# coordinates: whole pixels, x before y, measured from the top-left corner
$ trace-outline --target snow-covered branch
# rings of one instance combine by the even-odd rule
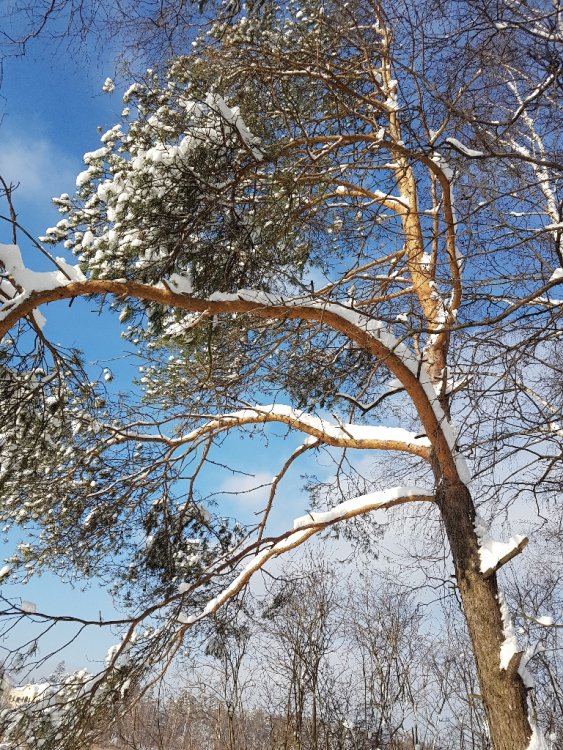
[[[456,451],[454,433],[439,402],[431,379],[423,362],[391,332],[386,324],[351,307],[327,301],[314,295],[283,296],[255,290],[242,289],[235,293],[214,293],[205,299],[174,290],[168,283],[153,285],[123,280],[100,279],[56,280],[54,271],[47,277],[40,276],[37,290],[33,286],[33,276],[28,278],[18,253],[12,266],[22,280],[32,284],[16,298],[0,306],[0,339],[20,319],[31,313],[36,307],[47,302],[87,295],[106,293],[156,302],[168,306],[195,312],[205,312],[211,315],[226,313],[250,313],[258,317],[303,319],[323,323],[341,332],[363,348],[378,357],[401,382],[417,407],[425,432],[442,462],[445,473],[453,480],[468,481],[468,474],[464,459]],[[0,259],[9,258],[13,246],[2,246]],[[175,287],[181,286],[180,277],[174,277]]]
[[[178,620],[185,625],[191,625],[214,613],[237,594],[250,580],[255,572],[263,568],[269,560],[299,546],[315,534],[331,525],[377,509],[383,509],[411,502],[433,502],[434,494],[420,487],[399,486],[394,488],[375,492],[345,501],[327,512],[311,512],[296,519],[293,525],[294,531],[287,533],[254,556],[223,591],[208,602],[200,612],[188,616],[180,615]]]
[[[485,578],[492,576],[498,569],[522,552],[527,545],[529,540],[526,536],[520,535],[515,535],[506,542],[501,542],[496,540],[491,536],[490,531],[483,519],[477,516],[475,522],[475,529],[479,542],[479,552],[481,564],[480,568]]]
[[[283,404],[260,405],[215,417],[199,427],[177,438],[169,438],[157,433],[136,433],[126,430],[116,430],[115,443],[127,439],[142,442],[163,442],[173,448],[196,442],[203,438],[237,427],[275,422],[285,424],[292,428],[308,434],[318,441],[334,447],[365,449],[396,450],[412,453],[428,460],[430,456],[430,442],[427,438],[399,427],[395,427],[349,424],[340,425]]]
[[[87,280],[78,265],[72,265],[62,258],[55,258],[57,270],[40,272],[28,269],[23,262],[20,249],[17,245],[8,245],[0,244],[0,264],[4,265],[5,273],[9,278],[1,280],[1,288],[9,298],[0,307],[0,321],[7,311],[15,309],[33,295],[43,292],[52,291],[65,286],[74,282],[83,282]]]

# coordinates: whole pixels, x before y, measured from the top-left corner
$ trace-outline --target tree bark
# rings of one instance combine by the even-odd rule
[[[480,570],[479,544],[475,531],[475,508],[470,494],[465,485],[443,483],[437,494],[437,501],[441,511],[454,563],[456,577],[475,657],[482,696],[494,750],[527,750],[532,733],[528,716],[527,691],[518,669],[521,658],[521,652],[514,655],[507,669],[500,669],[500,652],[504,639],[504,626],[499,602],[496,575],[485,578]]]

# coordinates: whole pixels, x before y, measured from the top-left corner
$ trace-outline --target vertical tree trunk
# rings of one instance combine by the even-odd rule
[[[318,738],[317,715],[317,681],[318,680],[314,679],[312,689],[312,715],[311,719],[312,723],[312,746],[313,750],[318,750]]]
[[[437,495],[437,499],[442,515],[454,562],[456,577],[476,661],[482,697],[488,720],[494,750],[524,750],[528,747],[532,732],[528,718],[526,689],[518,670],[521,654],[515,654],[506,670],[500,668],[500,652],[504,639],[504,626],[499,603],[496,576],[485,579],[480,571],[479,545],[474,526],[475,510],[469,491],[463,484],[442,486]]]

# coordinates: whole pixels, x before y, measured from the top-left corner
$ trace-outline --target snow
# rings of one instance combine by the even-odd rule
[[[131,681],[129,677],[121,686],[120,689],[120,693],[122,699],[123,697],[126,692],[131,686]]]
[[[528,647],[522,655],[518,668],[518,672],[521,677],[526,688],[531,690],[531,689],[535,688],[535,681],[533,675],[528,671],[527,666],[531,659],[539,653],[543,652],[545,649],[538,641],[536,643]]]
[[[453,169],[446,160],[440,153],[435,151],[430,157],[433,162],[440,168],[448,182],[452,182],[454,178],[455,174]]]
[[[309,527],[313,525],[319,525],[337,522],[349,516],[355,515],[379,508],[400,498],[415,497],[421,496],[429,500],[433,499],[433,494],[426,489],[414,486],[399,486],[389,489],[370,493],[343,502],[328,511],[320,512],[312,511],[305,515],[295,519],[293,529],[297,530]]]
[[[8,245],[0,244],[0,260],[3,264],[7,273],[12,276],[17,285],[21,286],[24,290],[40,292],[49,290],[75,282],[84,281],[86,278],[80,269],[78,265],[72,265],[62,258],[55,259],[60,270],[45,272],[37,272],[26,268],[23,262],[20,249],[17,245]]]
[[[4,726],[4,737],[10,736],[12,743],[0,746],[8,748],[22,747],[22,736],[25,737],[26,723],[20,720],[25,717],[29,718],[28,706],[31,702],[34,718],[41,723],[41,732],[56,731],[63,723],[76,704],[77,699],[84,696],[96,686],[103,677],[103,673],[93,676],[83,669],[73,674],[66,676],[61,684],[52,685],[46,682],[42,683],[30,684],[8,689],[5,697],[7,706],[3,714],[8,710],[13,717],[11,726]],[[44,744],[43,740],[34,738],[31,742],[25,741],[25,747],[36,747]],[[99,701],[107,692],[102,685],[102,690],[94,697]],[[55,735],[55,739],[59,739],[63,736],[60,731]],[[125,680],[124,691],[128,684]],[[17,737],[17,743],[13,743]]]
[[[28,601],[23,600],[20,605],[20,609],[24,612],[28,614],[33,614],[37,612],[37,607],[35,603]]]
[[[352,444],[357,443],[357,447],[383,447],[389,443],[399,443],[406,448],[430,448],[430,442],[428,438],[402,428],[379,425],[336,424],[319,417],[282,404],[271,404],[269,405],[260,405],[219,416],[215,419],[179,438],[178,443],[190,442],[215,429],[226,429],[233,425],[271,421],[280,421],[309,433],[315,438],[341,441]]]
[[[76,178],[75,185],[79,188],[87,184],[94,174],[93,168],[89,167],[89,168],[79,173]]]
[[[563,280],[563,268],[560,267],[555,269],[551,276],[549,280],[550,282],[558,280]]]
[[[123,641],[120,643],[115,644],[111,646],[106,653],[105,662],[106,667],[110,667],[117,668],[125,665],[130,662],[127,653],[133,644],[135,639],[134,634],[127,642]]]
[[[46,323],[46,319],[41,312],[37,309],[32,312],[33,318],[37,326],[42,330],[44,327]]]
[[[392,195],[379,190],[375,190],[371,193],[376,199],[387,202],[388,201],[392,201],[401,205],[408,209],[410,205],[409,201],[404,198],[400,196]]]
[[[548,307],[557,307],[563,305],[563,299],[551,298],[541,297],[541,296],[534,299],[535,304],[544,305]]]
[[[454,393],[454,392],[467,385],[473,379],[470,377],[465,377],[459,379],[447,378],[438,383],[434,384],[435,391],[438,395]]]
[[[480,516],[476,515],[475,522],[475,529],[479,542],[479,553],[481,562],[480,569],[482,573],[496,570],[500,561],[508,557],[527,538],[522,535],[515,535],[507,542],[500,542],[495,540],[491,537],[489,529],[485,522]]]
[[[313,436],[308,436],[303,442],[303,446],[306,447],[313,447],[319,444],[319,439]]]
[[[52,687],[49,683],[35,683],[13,688],[10,691],[9,696],[10,702],[17,703],[35,701],[40,698],[45,697]]]
[[[398,389],[403,389],[404,387],[401,381],[397,378],[392,378],[387,381],[386,386],[387,384],[387,392],[392,392]]]
[[[11,297],[17,294],[17,290],[14,286],[8,279],[4,278],[0,278],[0,292]]]
[[[83,157],[84,164],[90,164],[90,162],[95,161],[102,158],[106,156],[110,151],[109,147],[104,146],[94,151],[85,153]]]
[[[131,97],[142,89],[141,85],[138,83],[133,83],[125,92],[122,98],[124,103],[128,103]]]
[[[170,276],[167,282],[172,289],[176,292],[184,294],[192,294],[193,290],[191,278],[189,275],[181,275],[173,272]]]
[[[467,147],[458,140],[452,137],[448,137],[445,142],[451,145],[455,148],[460,151],[465,155],[471,158],[483,157],[484,153]]]
[[[523,651],[519,646],[518,641],[506,602],[501,592],[498,592],[498,598],[503,624],[503,629],[504,641],[501,646],[500,655],[500,669],[506,671],[514,655]]]
[[[532,619],[538,624],[544,626],[548,627],[554,625],[554,618],[551,616],[546,615],[542,616],[539,616],[531,618]]]
[[[52,290],[72,283],[86,281],[85,277],[78,265],[71,265],[63,258],[57,257],[55,260],[59,270],[42,272],[33,271],[25,267],[19,247],[15,245],[0,244],[0,261],[4,266],[7,273],[11,275],[16,285],[22,288],[22,292],[15,295],[0,307],[0,321],[6,312],[27,299],[32,293]],[[40,327],[44,325],[45,319],[39,312],[36,320]]]
[[[11,570],[11,566],[9,565],[4,565],[0,570],[0,580],[2,580],[7,577],[10,574]]]
[[[221,96],[215,93],[208,93],[204,102],[212,109],[216,109],[224,120],[230,125],[237,130],[241,138],[253,155],[256,160],[260,161],[263,157],[263,153],[257,148],[258,140],[248,129],[241,115],[238,107],[230,108]]]
[[[533,732],[527,750],[552,750],[551,744],[546,740],[544,735],[534,722],[533,725]]]
[[[110,666],[113,661],[117,655],[122,644],[113,644],[108,650],[106,654],[105,662],[106,666]]]
[[[189,615],[189,616],[184,613],[180,613],[175,620],[181,624],[191,625],[198,620],[198,615]]]

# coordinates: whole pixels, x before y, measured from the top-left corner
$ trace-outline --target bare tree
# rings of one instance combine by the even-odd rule
[[[336,723],[337,719],[329,710],[327,686],[332,680],[331,659],[335,654],[342,638],[335,577],[326,561],[309,559],[288,571],[284,580],[277,581],[269,590],[262,614],[265,639],[262,647],[263,665],[269,676],[269,681],[276,686],[277,699],[274,703],[278,708],[280,715],[285,717],[284,738],[279,747],[318,750],[322,747],[323,724]],[[271,707],[273,695],[269,691],[267,695]]]
[[[408,592],[389,584],[377,587],[372,583],[365,582],[352,593],[347,607],[346,618],[354,658],[358,660],[355,684],[362,687],[355,696],[357,724],[366,730],[369,741],[377,746],[398,747],[410,726],[418,733],[418,705],[421,695],[421,687],[429,688],[422,679],[425,648],[422,630],[422,613],[412,600]]]

